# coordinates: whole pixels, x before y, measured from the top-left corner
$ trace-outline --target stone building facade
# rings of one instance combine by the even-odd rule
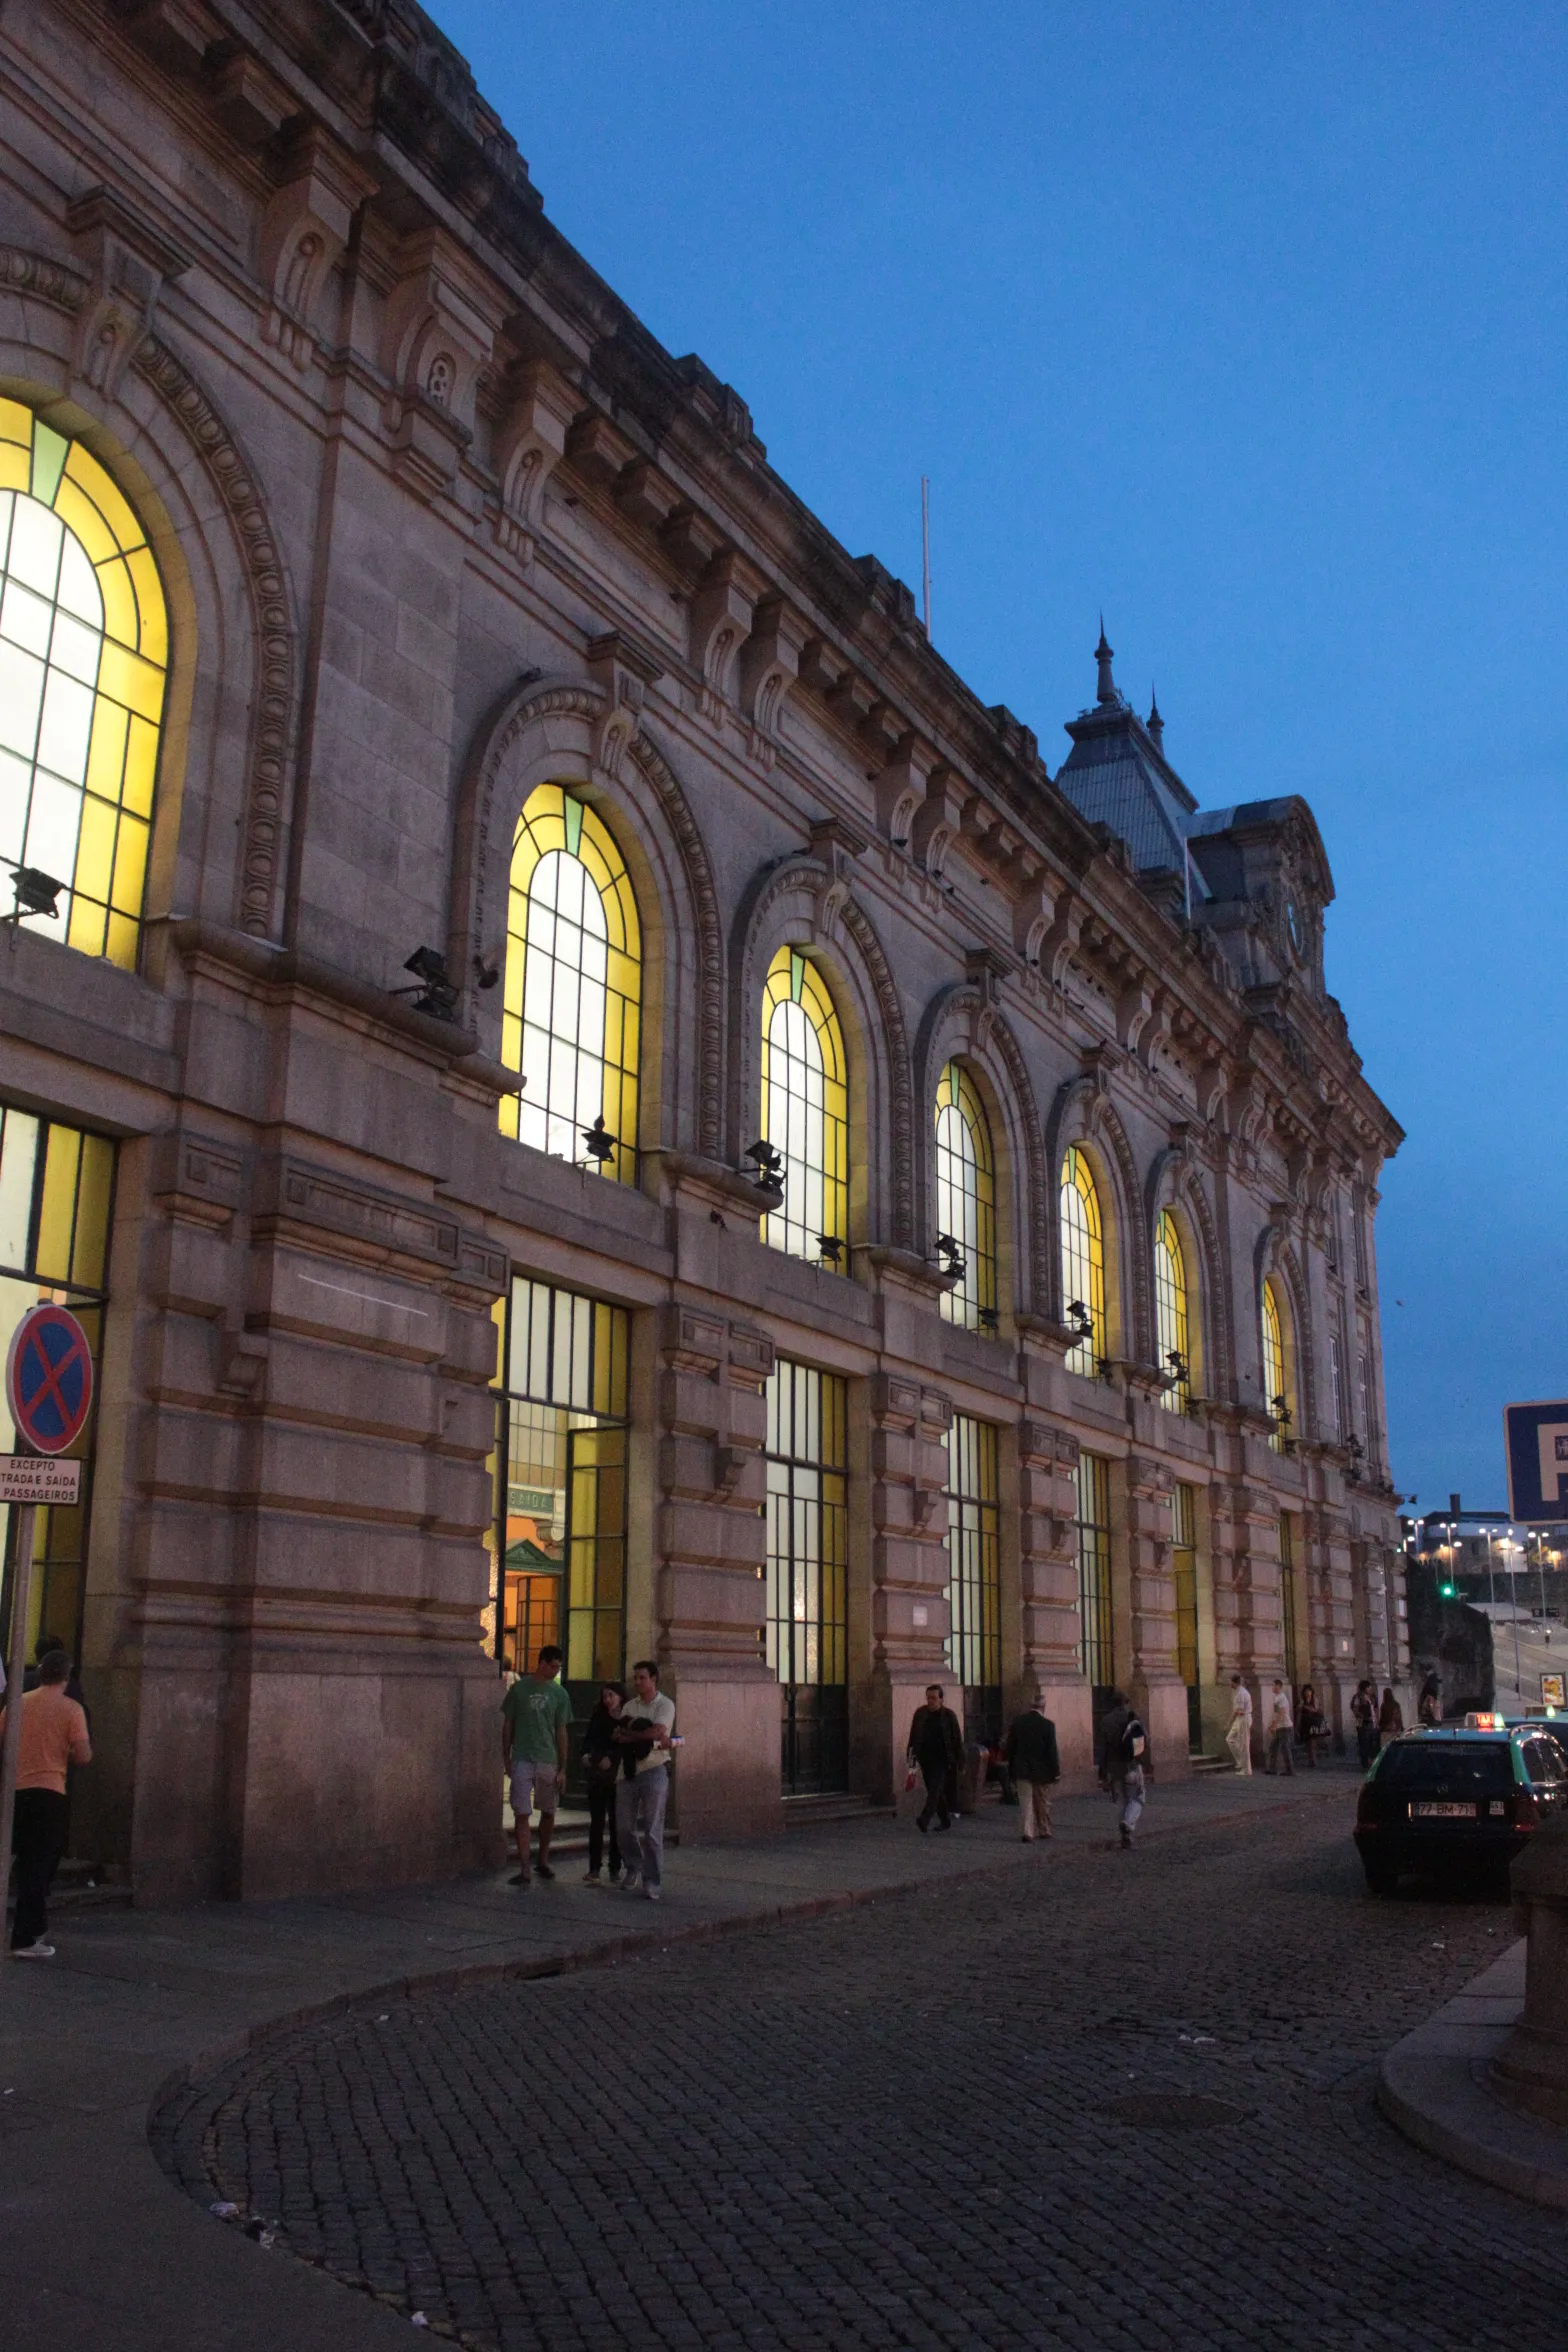
[[[1379,1172],[1401,1133],[1367,1083],[1322,970],[1328,860],[1299,798],[1204,813],[1117,687],[1102,631],[1097,692],[1054,779],[1027,725],[978,701],[924,640],[909,591],[870,556],[852,560],[769,467],[744,401],[695,357],[671,358],[549,224],[512,140],[451,47],[409,0],[8,0],[0,16],[0,478],[7,570],[0,624],[0,852],[21,913],[0,939],[0,1320],[43,1291],[78,1302],[100,1349],[88,1501],[49,1520],[38,1625],[77,1639],[97,1722],[75,1836],[152,1901],[384,1883],[479,1868],[498,1855],[497,1654],[561,1632],[574,1694],[653,1653],[680,1707],[679,1819],[685,1838],[781,1828],[791,1795],[890,1791],[913,1704],[933,1676],[961,1690],[975,1737],[1040,1684],[1075,1776],[1090,1771],[1094,1690],[1119,1681],[1146,1713],[1162,1771],[1220,1741],[1231,1673],[1310,1680],[1337,1718],[1358,1675],[1404,1673],[1372,1240]]]

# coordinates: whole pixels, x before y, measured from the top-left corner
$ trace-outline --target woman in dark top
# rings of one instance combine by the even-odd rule
[[[587,1886],[601,1886],[601,1866],[607,1825],[611,1887],[620,1884],[621,1858],[617,1836],[615,1793],[624,1750],[614,1744],[614,1730],[626,1699],[622,1684],[608,1682],[601,1685],[599,1701],[590,1715],[583,1741],[582,1762],[589,1803],[589,1865],[584,1882]]]
[[[1391,1687],[1385,1686],[1377,1726],[1381,1745],[1385,1746],[1404,1733],[1402,1710]]]
[[[1296,1716],[1296,1735],[1304,1747],[1308,1766],[1316,1768],[1316,1742],[1327,1735],[1328,1725],[1317,1703],[1314,1686],[1308,1684],[1303,1686]]]

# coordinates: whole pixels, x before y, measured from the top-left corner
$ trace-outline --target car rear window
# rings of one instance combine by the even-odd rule
[[[1395,1745],[1385,1752],[1377,1774],[1377,1786],[1408,1791],[1440,1791],[1457,1797],[1507,1795],[1514,1785],[1512,1762],[1507,1742],[1422,1742]]]

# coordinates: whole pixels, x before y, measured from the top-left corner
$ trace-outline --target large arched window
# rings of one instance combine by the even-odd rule
[[[0,399],[0,865],[31,869],[59,886],[55,913],[29,920],[70,946],[131,969],[137,957],[168,660],[167,609],[155,559],[131,506],[96,459],[18,402]]]
[[[994,1155],[987,1116],[971,1080],[957,1060],[947,1063],[938,1085],[935,1116],[937,1236],[946,1259],[963,1263],[963,1276],[941,1299],[942,1314],[968,1328],[996,1329],[998,1323]]]
[[[592,1167],[625,1183],[636,1182],[640,1010],[640,927],[633,887],[614,839],[595,812],[558,785],[541,785],[529,796],[518,823],[511,865],[501,1058],[522,1076],[521,1090],[501,1102],[502,1131],[555,1156]]]
[[[1295,1415],[1286,1334],[1288,1308],[1283,1307],[1275,1280],[1269,1276],[1262,1285],[1261,1328],[1265,1410],[1274,1418],[1274,1428],[1269,1441],[1276,1451],[1282,1451],[1286,1434]]]
[[[1154,1282],[1159,1370],[1171,1384],[1161,1391],[1161,1403],[1169,1410],[1185,1414],[1190,1408],[1192,1393],[1188,1280],[1185,1253],[1176,1221],[1168,1208],[1158,1218],[1154,1247]]]
[[[1084,1334],[1065,1357],[1066,1369],[1093,1376],[1099,1358],[1108,1353],[1103,1221],[1093,1172],[1084,1154],[1075,1146],[1070,1147],[1061,1166],[1060,1192],[1062,1300],[1065,1321],[1080,1328]]]
[[[762,1139],[782,1156],[783,1203],[762,1220],[763,1238],[774,1247],[833,1266],[841,1265],[847,1233],[848,1142],[846,1061],[842,1034],[827,987],[813,964],[798,951],[784,945],[773,958],[764,983],[762,1017]]]

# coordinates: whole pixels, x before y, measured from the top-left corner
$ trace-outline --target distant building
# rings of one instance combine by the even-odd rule
[[[78,1793],[77,1840],[159,1899],[377,1884],[479,1867],[499,1854],[498,1657],[561,1636],[574,1694],[654,1653],[680,1706],[679,1817],[685,1838],[777,1829],[795,1796],[891,1792],[917,1696],[940,1677],[984,1738],[1040,1683],[1071,1773],[1088,1772],[1094,1704],[1117,1681],[1147,1716],[1162,1771],[1220,1740],[1230,1674],[1311,1680],[1337,1720],[1359,1675],[1405,1674],[1373,1244],[1380,1172],[1402,1133],[1366,1080],[1322,968],[1330,868],[1309,808],[1291,796],[1205,813],[1115,685],[1109,645],[1054,779],[1028,726],[979,700],[928,645],[906,586],[839,545],[774,472],[737,391],[659,344],[548,221],[513,141],[452,48],[409,0],[304,0],[260,13],[224,0],[23,0],[0,15],[8,195],[0,257],[0,867],[24,914],[0,950],[0,1214],[11,1320],[41,1288],[78,1302],[99,1341],[100,1399],[84,1508],[49,1514],[38,1623],[82,1645],[97,1760]]]

